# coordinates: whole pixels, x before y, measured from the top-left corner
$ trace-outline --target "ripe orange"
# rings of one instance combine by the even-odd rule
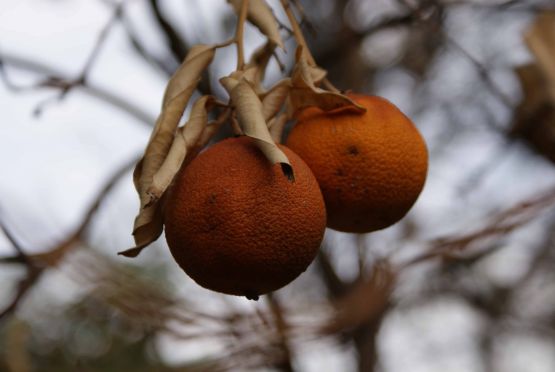
[[[304,161],[285,146],[280,146],[290,160],[295,176],[294,182],[289,181],[278,165],[272,165],[257,148],[253,140],[247,137],[222,140],[196,157],[179,173],[169,195],[164,211],[166,238],[173,256],[182,269],[201,286],[216,291],[256,299],[259,295],[278,289],[292,281],[305,270],[315,257],[323,237],[326,223],[325,205],[316,179]]]
[[[344,110],[332,112],[323,112],[320,108],[312,107],[301,112],[297,122],[288,136],[287,145],[307,163],[318,180],[326,203],[328,227],[341,231],[363,233],[385,228],[400,220],[414,204],[423,187],[427,172],[427,150],[425,142],[412,122],[395,106],[384,98],[351,94],[349,96],[367,109],[366,113],[360,114]]]

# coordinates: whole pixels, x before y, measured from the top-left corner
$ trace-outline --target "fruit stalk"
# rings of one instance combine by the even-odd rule
[[[237,70],[242,70],[244,67],[244,24],[246,20],[247,16],[248,8],[249,4],[249,0],[243,0],[242,2],[236,30],[235,42],[237,47]]]

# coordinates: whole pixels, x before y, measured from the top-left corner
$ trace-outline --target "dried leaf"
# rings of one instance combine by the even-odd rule
[[[291,80],[287,78],[280,81],[276,84],[264,95],[262,99],[263,113],[264,119],[267,121],[275,116],[279,112],[288,96],[291,88]]]
[[[268,124],[270,134],[276,143],[280,143],[282,138],[283,130],[289,118],[286,112],[282,112],[276,117],[271,120]]]
[[[528,46],[535,56],[538,64],[544,73],[549,83],[549,89],[552,99],[555,100],[555,65],[553,62],[555,59],[555,12],[546,11],[538,16],[525,34],[525,40]]]
[[[284,50],[284,45],[279,32],[279,27],[276,19],[271,9],[264,0],[249,0],[247,15],[248,20],[258,28],[263,34],[267,36],[270,41]],[[239,14],[243,0],[227,0],[233,7],[236,13]]]
[[[187,89],[199,79],[202,73],[211,62],[214,57],[217,45],[209,45],[199,44],[192,47],[188,53],[184,61],[176,71],[168,83],[163,99],[162,108],[164,108],[168,102]]]
[[[237,118],[244,134],[256,140],[256,144],[270,162],[274,164],[280,163],[284,173],[291,181],[293,178],[293,170],[287,157],[274,142],[268,130],[264,117],[262,103],[246,79],[237,80],[231,77],[226,77],[221,79],[221,83],[230,95],[232,103],[236,107]]]
[[[243,79],[246,80],[255,90],[254,86],[256,85],[257,68],[256,66],[252,66],[252,67],[247,66],[244,70],[237,70],[231,73],[229,76],[230,77],[237,81],[239,81]]]
[[[231,108],[227,108],[220,113],[217,119],[210,122],[204,129],[196,145],[197,149],[196,150],[204,148],[210,140],[218,131],[228,120],[231,114]]]
[[[14,317],[6,324],[3,330],[4,332],[5,343],[3,357],[6,367],[8,371],[29,372],[33,370],[32,365],[32,361],[28,346],[31,335],[31,329],[29,324],[18,318]]]
[[[190,118],[184,126],[178,129],[173,142],[166,158],[158,171],[154,174],[152,184],[147,192],[152,198],[152,202],[156,202],[166,190],[181,167],[185,158],[191,149],[195,146],[208,122],[208,115],[207,111],[208,107],[213,101],[213,97],[209,96],[203,96],[195,102],[192,108]]]
[[[334,318],[322,331],[326,334],[332,334],[355,328],[363,324],[374,321],[378,321],[389,305],[389,300],[396,283],[396,274],[388,263],[380,263],[374,266],[371,277],[365,280],[359,284],[335,304],[336,314]]]
[[[209,65],[215,54],[216,46],[198,45],[192,48],[182,64],[171,78],[167,85],[162,104],[162,109],[142,159],[138,163],[134,172],[134,183],[140,197],[141,204],[139,213],[135,220],[133,233],[137,247],[120,253],[127,256],[135,256],[147,245],[158,238],[162,231],[162,223],[160,207],[158,202],[153,202],[152,196],[149,192],[153,182],[153,177],[165,161],[174,139],[175,133],[180,119],[204,69]]]
[[[246,67],[249,68],[255,68],[255,74],[253,80],[256,86],[260,85],[263,81],[266,68],[274,52],[275,48],[275,44],[269,41],[265,44],[253,52],[249,62]]]
[[[321,82],[326,77],[327,73],[327,71],[317,66],[312,66],[308,65],[308,70],[310,74],[311,80],[313,84],[317,84]]]
[[[356,103],[348,97],[342,94],[327,91],[316,86],[317,82],[325,77],[325,71],[316,66],[311,66],[307,63],[305,55],[301,52],[302,48],[299,47],[297,51],[297,62],[292,75],[289,108],[291,117],[298,111],[309,106],[317,106],[325,111],[329,111],[339,109],[352,109],[361,112],[366,112],[365,108]]]
[[[163,228],[161,208],[157,204],[148,207],[141,210],[135,221],[135,227],[133,233],[135,243],[135,247],[122,251],[118,252],[118,254],[128,257],[135,257],[139,255],[144,248],[154,241],[160,236]]]

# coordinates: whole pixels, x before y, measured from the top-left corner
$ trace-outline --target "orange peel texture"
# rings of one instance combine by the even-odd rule
[[[259,150],[251,138],[240,137],[221,141],[200,154],[179,172],[165,205],[165,233],[172,255],[184,271],[201,286],[215,291],[257,299],[259,295],[279,289],[290,282],[303,272],[315,258],[324,234],[326,222],[325,204],[317,182],[310,169],[300,157],[284,146],[280,146],[290,160],[296,178],[292,183],[283,173],[279,164],[272,165]]]
[[[327,212],[327,226],[333,229],[346,232],[364,233],[382,229],[392,225],[406,215],[417,199],[423,188],[427,174],[428,154],[425,142],[411,120],[389,101],[381,97],[349,94],[349,97],[366,108],[366,112],[362,114],[347,110],[325,112],[313,106],[301,112],[295,125],[289,134],[286,144],[308,164],[319,182],[325,201]]]

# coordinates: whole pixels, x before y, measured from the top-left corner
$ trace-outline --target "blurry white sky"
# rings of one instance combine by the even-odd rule
[[[102,184],[118,166],[141,153],[149,135],[149,127],[125,113],[87,95],[79,90],[73,90],[62,102],[49,104],[39,118],[33,116],[33,111],[39,103],[56,95],[51,89],[13,94],[0,82],[0,214],[31,254],[46,249],[73,228]],[[514,145],[479,187],[462,196],[457,186],[468,173],[497,151],[501,143],[495,134],[478,130],[461,135],[437,158],[431,157],[429,177],[425,190],[411,214],[419,221],[426,237],[442,235],[464,227],[478,226],[485,213],[530,196],[555,181],[555,167],[539,159],[530,160],[530,153]],[[42,63],[64,73],[69,78],[77,76],[111,14],[111,8],[100,1],[84,0],[0,0],[0,52]],[[454,311],[440,311],[425,321],[427,314],[417,314],[401,321],[387,323],[384,331],[385,366],[392,371],[406,371],[410,360],[411,371],[473,371],[477,364],[464,351],[479,322],[455,302],[436,305]],[[89,76],[90,82],[125,98],[155,119],[164,88],[165,77],[137,56],[120,26],[116,26],[110,34]],[[116,189],[106,208],[110,213],[102,211],[95,222],[93,240],[110,254],[132,245],[131,228],[138,203],[129,174]],[[222,12],[230,12],[224,0],[199,1],[187,0],[191,8],[183,7],[183,2],[167,0],[166,8],[174,21],[195,41],[218,42],[223,29],[219,20]],[[409,113],[416,109],[411,104],[413,79],[401,71],[393,70],[383,77],[376,93],[384,95]],[[163,53],[163,41],[149,16],[143,0],[130,0],[126,11],[142,39],[153,53]],[[468,83],[461,80],[469,66],[460,56],[437,64],[437,97],[455,94]],[[457,358],[437,359],[435,364],[418,359],[430,352],[411,342],[425,334],[434,345],[434,337],[444,338],[445,324],[449,324],[452,342],[442,347],[462,350]],[[519,37],[526,23],[512,23],[490,37],[515,49],[508,65],[526,61],[529,57]],[[467,24],[467,13],[452,14],[452,28],[462,43],[481,53],[479,41],[481,34]],[[432,109],[414,118],[429,143],[434,143],[445,118]],[[318,348],[305,362],[307,371],[338,370],[344,361],[336,354],[325,355]],[[524,363],[506,367],[505,371],[518,371],[519,365],[528,371],[550,371],[555,362],[550,360],[535,365],[523,356]],[[8,66],[7,71],[13,83],[26,86],[38,80],[36,76]],[[394,234],[384,231],[373,235],[372,240],[379,247],[386,249]],[[499,75],[499,83],[509,90],[517,84],[509,69]],[[14,253],[9,244],[0,234],[0,256]],[[348,275],[354,263],[342,261],[338,254],[338,265]],[[345,239],[344,234],[328,232],[328,240]],[[411,355],[398,359],[399,348]],[[522,259],[518,254],[506,262]],[[467,120],[476,119],[469,110]],[[164,340],[165,345],[174,345],[172,340]],[[260,40],[256,35],[249,40]]]

